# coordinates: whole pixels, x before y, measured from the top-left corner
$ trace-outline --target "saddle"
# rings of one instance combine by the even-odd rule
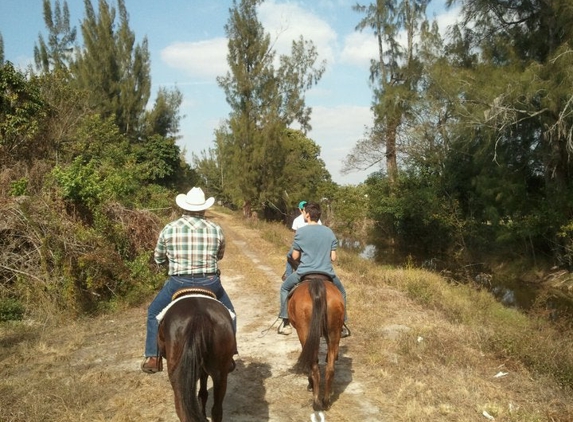
[[[202,295],[215,299],[217,299],[216,294],[206,289],[189,287],[190,288],[183,288],[176,291],[172,296],[171,300],[173,301],[181,297],[183,297],[189,295]]]
[[[217,298],[216,294],[209,290],[196,287],[188,287],[177,290],[172,296],[170,304],[165,307],[160,314],[156,317],[160,323],[168,308],[169,309],[174,303],[174,302],[187,296],[194,296],[199,295],[204,296],[217,301],[221,303],[221,301]],[[234,321],[236,318],[236,314],[228,308],[229,313]]]
[[[303,275],[300,280],[302,282],[308,280],[314,279],[318,279],[324,281],[328,281],[332,282],[333,280],[331,276],[327,274],[323,273],[309,273]]]
[[[159,323],[161,323],[168,309],[181,299],[187,296],[198,295],[204,296],[218,301],[216,295],[212,292],[206,289],[190,287],[186,288],[182,288],[176,291],[172,296],[171,301],[156,317]]]
[[[333,282],[333,281],[332,277],[327,274],[323,273],[308,273],[301,276],[299,283],[298,283],[290,290],[288,295],[287,298],[290,298],[297,287],[299,287],[302,282],[305,281],[309,281],[315,279],[317,279],[321,281],[328,281]]]

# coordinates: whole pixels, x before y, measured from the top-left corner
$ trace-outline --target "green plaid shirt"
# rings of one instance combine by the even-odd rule
[[[221,227],[215,223],[199,217],[184,214],[181,218],[166,225],[160,233],[154,253],[155,263],[162,264],[169,261],[169,275],[187,275],[209,273],[215,273],[218,268],[217,261],[223,258],[225,249],[225,240]]]

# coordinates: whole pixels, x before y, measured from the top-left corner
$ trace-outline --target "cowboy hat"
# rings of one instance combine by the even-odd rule
[[[215,198],[211,197],[205,200],[205,195],[202,189],[197,187],[193,187],[187,194],[179,194],[176,198],[176,202],[179,207],[185,210],[190,211],[201,211],[205,210],[209,208],[214,204]]]

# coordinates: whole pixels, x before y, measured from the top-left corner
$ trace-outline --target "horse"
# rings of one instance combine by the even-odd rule
[[[326,275],[318,274],[308,274],[302,278],[301,282],[291,293],[287,306],[290,323],[296,330],[302,349],[295,367],[298,371],[308,374],[308,390],[313,392],[313,407],[314,411],[328,410],[331,404],[330,399],[334,377],[334,364],[338,358],[339,344],[344,321],[345,307],[341,293]],[[327,350],[324,387],[321,394],[320,388],[321,380],[318,359],[320,343],[322,337],[326,339]]]
[[[184,289],[183,295],[174,294],[172,303],[162,318],[158,329],[158,345],[160,355],[167,360],[168,376],[173,389],[176,412],[181,422],[206,422],[206,404],[208,396],[207,383],[209,375],[213,382],[213,405],[211,409],[212,422],[221,422],[223,414],[223,401],[226,393],[228,373],[234,369],[233,356],[237,349],[232,320],[229,310],[213,296],[209,297],[204,295],[211,292],[200,291],[203,295],[194,293],[198,289]],[[197,394],[197,381],[199,381],[199,391]]]

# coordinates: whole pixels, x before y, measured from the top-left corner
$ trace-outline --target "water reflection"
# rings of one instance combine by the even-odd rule
[[[372,244],[367,244],[364,247],[360,241],[348,239],[339,239],[339,244],[342,248],[351,250],[358,253],[361,258],[369,260],[374,260],[376,257],[377,250],[376,246]]]

